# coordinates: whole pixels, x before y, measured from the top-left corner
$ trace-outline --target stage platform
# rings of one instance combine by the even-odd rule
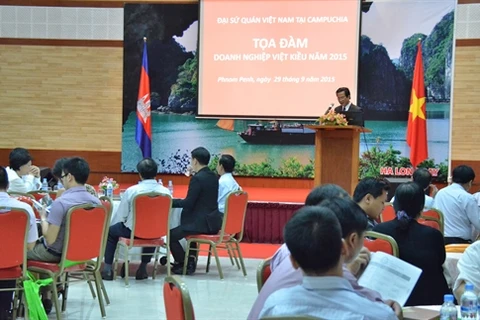
[[[278,244],[283,243],[283,229],[285,224],[291,217],[295,211],[302,207],[307,196],[311,190],[307,189],[279,188],[268,188],[246,187],[242,189],[249,194],[249,202],[245,222],[243,242],[256,243],[269,243]],[[174,185],[174,198],[183,198],[187,195],[188,185]],[[114,190],[116,194],[122,189],[127,189],[130,185],[121,184],[119,189]],[[165,186],[169,181],[164,181]]]

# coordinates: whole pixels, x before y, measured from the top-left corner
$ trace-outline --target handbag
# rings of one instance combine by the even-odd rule
[[[28,314],[30,319],[35,320],[48,320],[48,317],[46,313],[41,300],[39,291],[41,286],[48,286],[53,282],[53,278],[41,279],[36,279],[31,273],[27,271],[28,279],[23,281],[24,292],[28,308]]]

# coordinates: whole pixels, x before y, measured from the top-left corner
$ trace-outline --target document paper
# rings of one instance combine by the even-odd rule
[[[384,252],[376,252],[371,254],[370,262],[358,281],[359,285],[376,291],[381,294],[383,300],[391,299],[396,301],[403,307],[416,284],[422,272],[421,269]]]

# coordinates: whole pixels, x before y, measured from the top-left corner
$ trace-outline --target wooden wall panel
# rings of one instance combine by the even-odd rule
[[[170,3],[181,4],[196,3],[199,1],[191,0],[0,0],[0,5],[32,6],[42,6],[65,7],[87,7],[110,8],[123,8],[125,3]]]
[[[478,141],[480,141],[480,111],[478,105],[478,96],[480,85],[480,46],[473,46],[471,47],[457,47],[455,56],[453,109],[452,120],[452,160],[469,160],[480,161],[480,151],[478,147]]]
[[[2,114],[0,125],[2,132],[0,148],[10,148],[21,146],[31,149],[121,151],[121,145],[123,61],[123,48],[66,47],[5,45],[0,47],[0,106]]]
[[[2,115],[0,122],[2,137],[0,144],[0,164],[8,165],[8,152],[17,145],[31,149],[36,165],[51,166],[58,157],[80,155],[88,160],[92,169],[91,182],[95,183],[105,174],[115,177],[119,182],[134,183],[139,179],[136,174],[120,173],[123,50],[120,41],[84,43],[80,44],[74,41],[62,45],[60,40],[40,40],[4,39],[0,44],[0,108]],[[459,39],[456,43],[454,86],[454,111],[452,116],[453,134],[452,162],[453,166],[463,163],[471,165],[480,172],[480,155],[477,146],[480,136],[480,116],[476,94],[480,85],[480,39]],[[123,7],[124,2],[119,0],[0,0],[0,4],[87,7]],[[313,180],[305,179],[238,178],[242,185],[254,187],[277,187],[312,188]],[[166,180],[172,180],[177,184],[187,183],[188,179],[182,176],[160,176]],[[131,2],[160,2],[183,3],[196,1],[154,1],[132,0]],[[459,4],[480,3],[480,0],[459,0]]]
[[[28,149],[34,159],[33,163],[38,166],[43,167],[52,167],[56,160],[63,157],[68,157],[77,156],[85,158],[89,162],[91,173],[89,179],[89,183],[96,185],[106,175],[113,178],[120,183],[137,183],[139,179],[138,174],[134,173],[120,173],[121,163],[121,152],[89,151],[59,150],[44,150]],[[313,179],[263,178],[256,178],[236,177],[239,184],[245,187],[265,187],[288,188],[313,188]],[[162,178],[164,182],[172,180],[174,184],[188,184],[190,179],[183,175],[158,175],[157,178]],[[8,160],[11,149],[4,149],[0,148],[0,166],[8,166]]]

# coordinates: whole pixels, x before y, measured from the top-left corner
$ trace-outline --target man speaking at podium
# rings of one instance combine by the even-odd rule
[[[350,91],[348,88],[344,87],[340,87],[340,88],[336,90],[336,93],[338,101],[340,105],[333,110],[337,113],[350,111],[351,112],[360,112],[363,110],[350,102],[351,96]]]

